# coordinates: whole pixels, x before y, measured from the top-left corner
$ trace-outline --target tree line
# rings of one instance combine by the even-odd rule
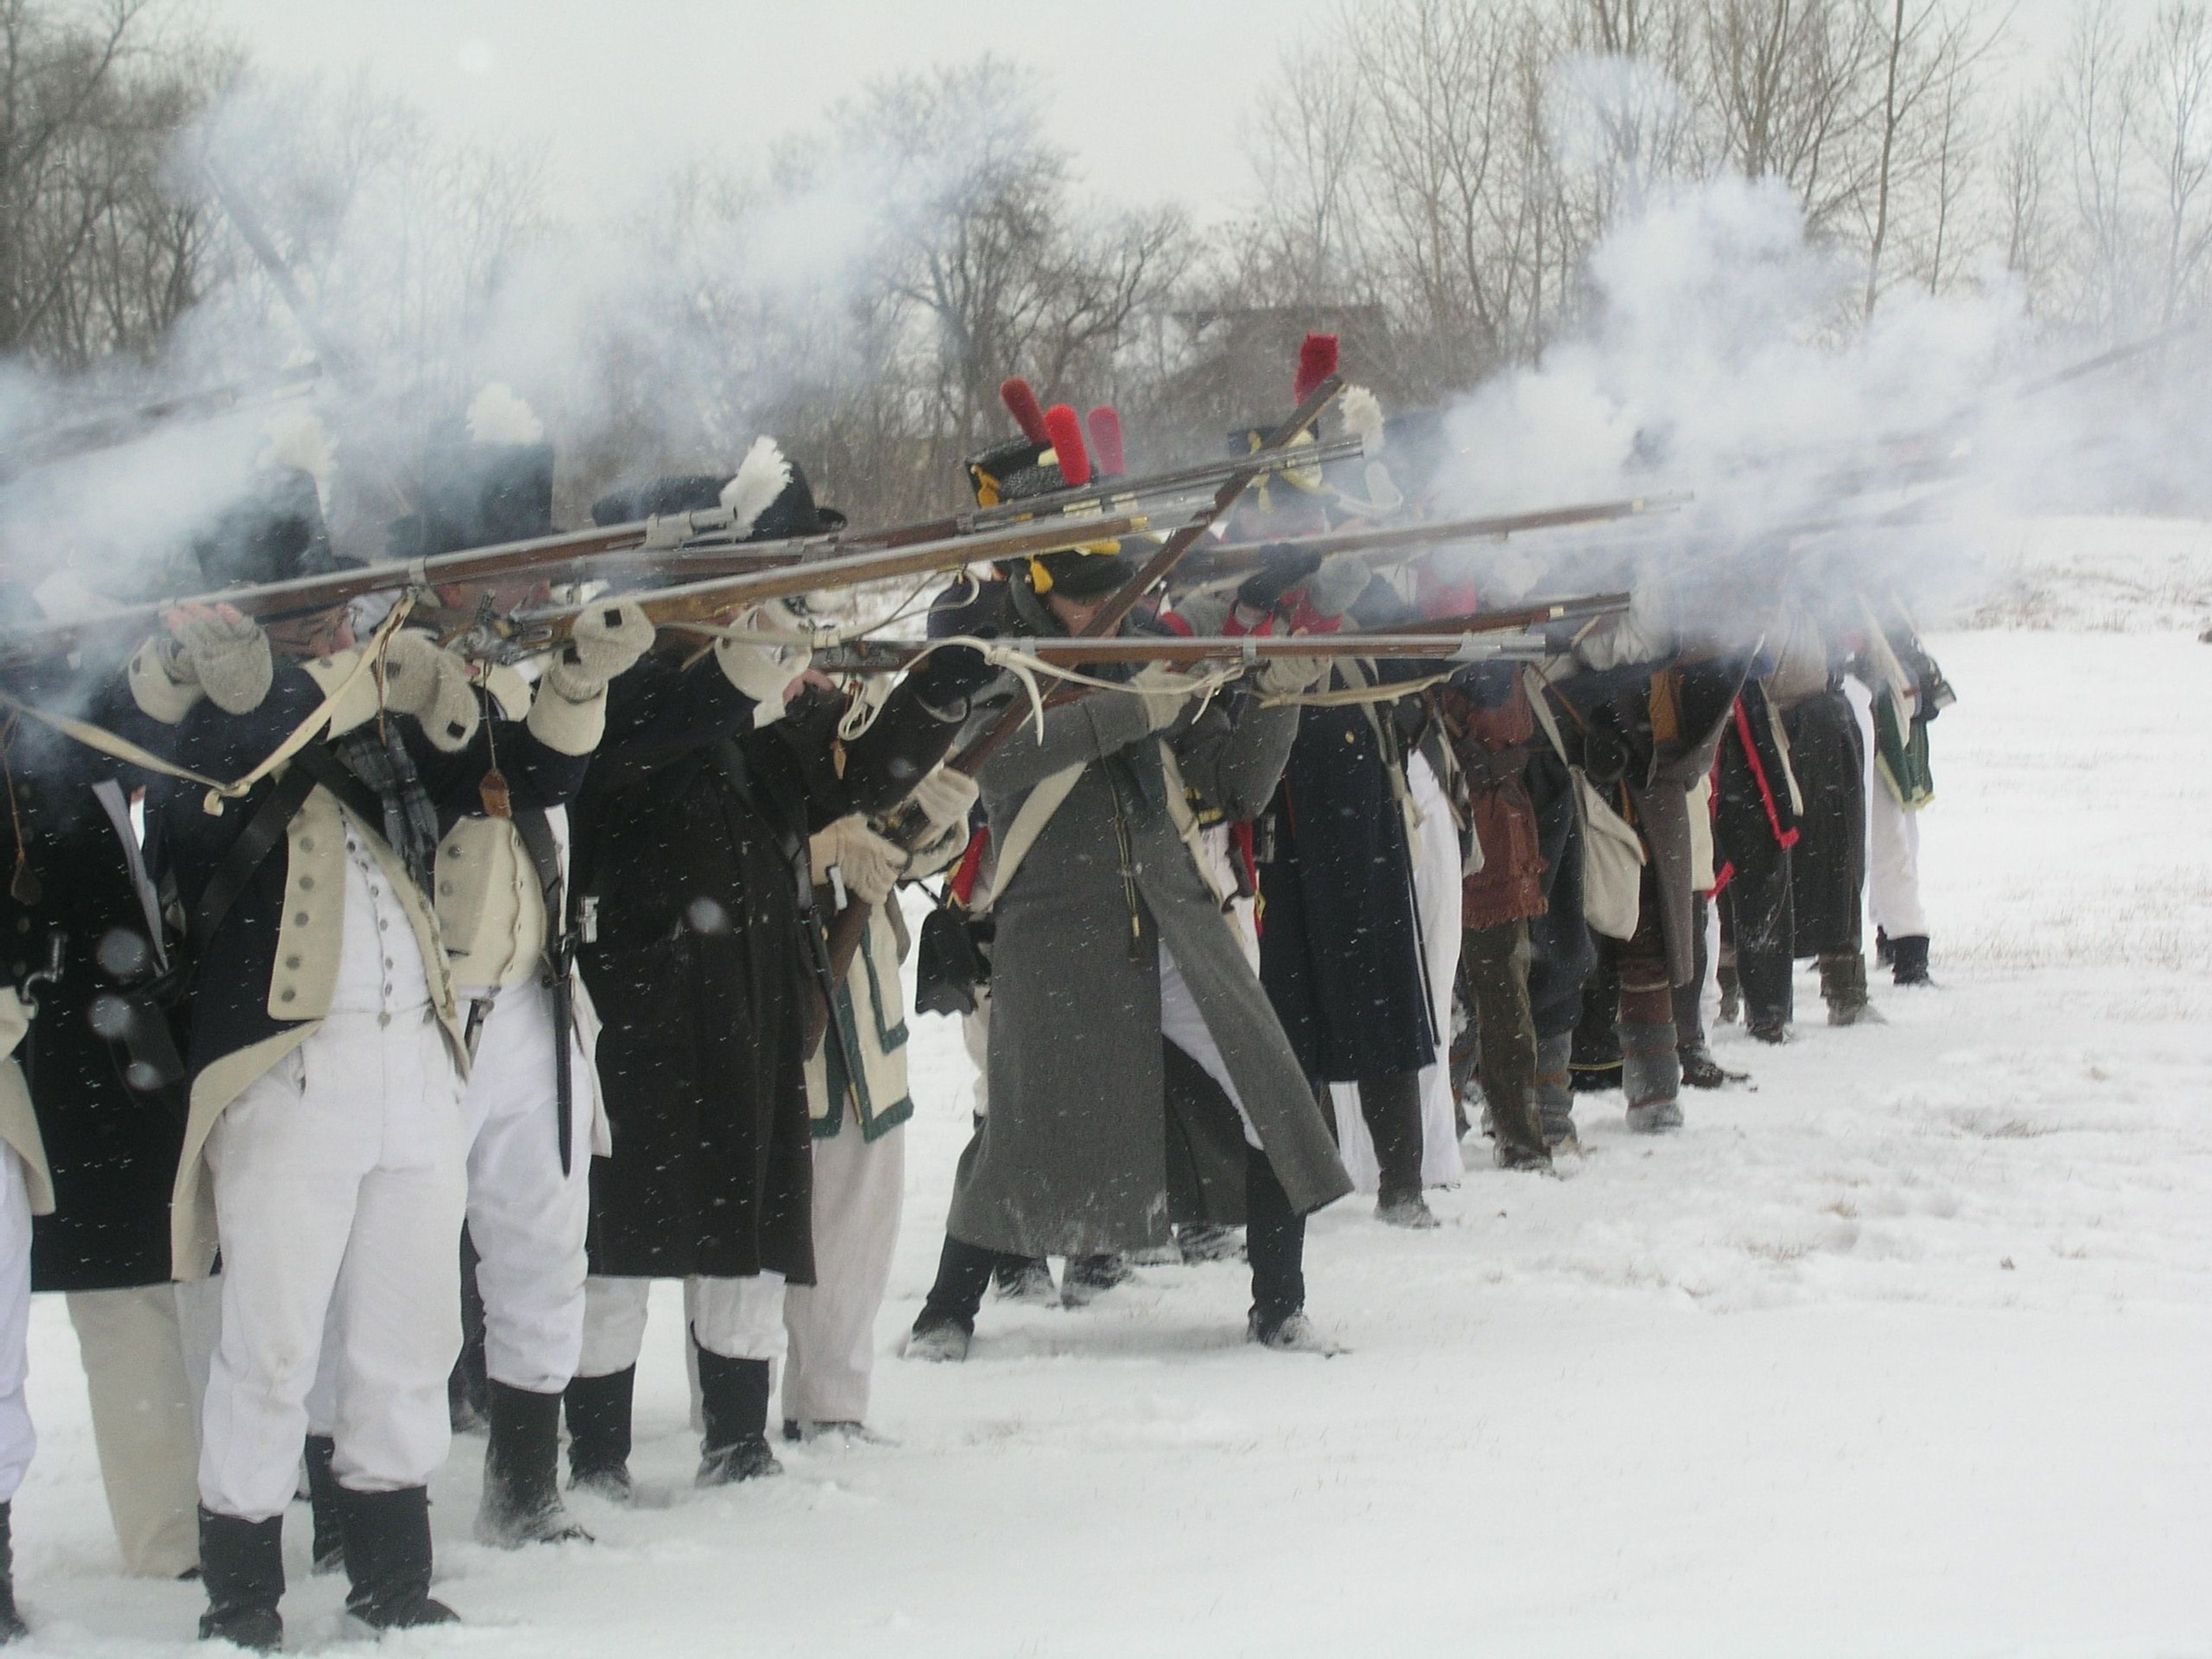
[[[1613,227],[1663,194],[1729,173],[1776,181],[1815,240],[1856,273],[1833,324],[1845,330],[1895,295],[2010,286],[2040,327],[2087,338],[2122,337],[2199,313],[2212,275],[2212,33],[2204,0],[2165,0],[2148,15],[2087,0],[2047,76],[2009,70],[2007,20],[1966,0],[1356,0],[1285,56],[1250,121],[1251,191],[1231,221],[1200,226],[1177,204],[1102,208],[1047,132],[1034,84],[1016,65],[985,58],[871,82],[743,174],[684,168],[590,225],[554,210],[536,157],[454,143],[402,100],[366,85],[270,87],[242,52],[198,36],[155,0],[0,0],[0,357],[70,387],[103,388],[150,368],[180,376],[315,349],[351,369],[348,453],[368,462],[343,514],[366,528],[404,503],[411,461],[486,377],[514,380],[562,437],[567,507],[641,464],[712,466],[761,429],[781,433],[827,498],[866,522],[921,515],[957,491],[958,458],[1006,433],[996,385],[1024,373],[1051,398],[1119,404],[1143,465],[1205,452],[1234,426],[1279,411],[1298,335],[1334,328],[1356,372],[1399,405],[1430,404],[1534,356],[1589,310],[1589,258]],[[250,201],[313,319],[305,326],[210,191],[210,169]]]

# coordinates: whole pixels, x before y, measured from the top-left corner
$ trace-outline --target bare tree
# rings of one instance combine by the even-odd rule
[[[2138,109],[2138,134],[2154,185],[2160,257],[2163,270],[2159,311],[2160,323],[2169,325],[2185,307],[2198,300],[2208,253],[2212,249],[2212,21],[2197,0],[2166,0],[2156,14],[2136,68],[2135,81],[2142,90]]]
[[[206,236],[203,215],[167,189],[166,152],[178,132],[198,113],[223,72],[218,55],[163,38],[152,21],[149,0],[0,0],[0,356],[23,356],[49,368],[80,372],[117,353],[140,357],[155,349],[199,291]]]

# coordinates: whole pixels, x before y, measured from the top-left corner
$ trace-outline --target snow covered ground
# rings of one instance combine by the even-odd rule
[[[464,1440],[437,1492],[443,1589],[470,1627],[394,1638],[391,1651],[428,1655],[1191,1656],[1292,1653],[2153,1655],[2212,1654],[2212,646],[2203,645],[2206,528],[2075,525],[2022,532],[2026,630],[1944,634],[1931,642],[1962,698],[1935,729],[1940,799],[1923,821],[1940,992],[1875,991],[1886,1027],[1829,1030],[1809,976],[1801,982],[1799,1042],[1774,1052],[1717,1031],[1721,1058],[1756,1073],[1757,1090],[1690,1097],[1688,1130],[1658,1144],[1628,1138],[1617,1096],[1583,1099],[1588,1158],[1559,1182],[1479,1170],[1434,1203],[1446,1226],[1425,1237],[1384,1231],[1353,1200],[1319,1218],[1309,1248],[1313,1311],[1353,1350],[1335,1361],[1273,1356],[1243,1345],[1241,1267],[1158,1268],[1082,1313],[987,1306],[971,1363],[945,1369],[882,1362],[874,1421],[894,1445],[787,1451],[784,1480],[696,1496],[673,1294],[657,1299],[641,1389],[636,1472],[655,1501],[628,1512],[584,1504],[599,1545],[505,1556],[468,1542],[482,1443]],[[32,1396],[44,1443],[15,1510],[18,1583],[43,1651],[118,1656],[173,1651],[191,1635],[199,1591],[118,1577],[65,1312],[51,1298],[34,1315]],[[919,1021],[907,1222],[880,1343],[892,1350],[931,1277],[953,1161],[967,1133],[969,1065],[947,1021]],[[304,1577],[305,1511],[295,1511],[293,1644],[330,1640],[340,1586]],[[2096,596],[2145,580],[2181,586],[2114,621]],[[2064,568],[2094,542],[2096,591]]]

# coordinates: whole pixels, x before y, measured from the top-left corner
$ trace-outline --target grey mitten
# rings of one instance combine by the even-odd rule
[[[479,704],[461,659],[441,647],[426,633],[402,629],[386,641],[381,669],[385,707],[393,712],[414,716],[434,747],[451,754],[465,747],[473,736],[480,717]]]
[[[571,702],[586,702],[604,692],[609,681],[630,669],[653,645],[657,630],[636,600],[594,602],[576,617],[569,642],[544,675],[546,685]]]
[[[1167,664],[1154,663],[1141,670],[1130,683],[1131,689],[1142,699],[1148,732],[1158,732],[1172,726],[1182,714],[1192,694],[1188,682]]]
[[[1285,656],[1271,659],[1258,674],[1257,685],[1265,696],[1279,697],[1294,696],[1307,691],[1327,678],[1333,665],[1327,658]]]
[[[1306,584],[1306,599],[1315,611],[1324,617],[1338,617],[1346,614],[1373,580],[1374,570],[1359,554],[1342,551],[1327,557]]]
[[[168,625],[176,644],[167,665],[171,678],[180,684],[197,684],[216,706],[230,714],[242,714],[258,706],[268,692],[273,676],[273,663],[266,635],[253,619],[236,615],[225,616],[211,610],[173,617]]]

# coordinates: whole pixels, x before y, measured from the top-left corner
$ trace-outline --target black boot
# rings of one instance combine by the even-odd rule
[[[772,1368],[769,1360],[733,1359],[718,1356],[696,1344],[703,1423],[702,1456],[695,1483],[702,1488],[781,1474],[781,1467],[768,1444],[766,1431]]]
[[[1117,1253],[1070,1256],[1061,1276],[1060,1297],[1063,1306],[1073,1309],[1085,1307],[1099,1296],[1133,1279],[1137,1276],[1125,1256]]]
[[[1331,1356],[1343,1350],[1314,1325],[1304,1310],[1306,1290],[1303,1270],[1305,1220],[1296,1212],[1265,1152],[1248,1149],[1246,1178],[1247,1234],[1253,1301],[1248,1315],[1247,1340],[1279,1351]]]
[[[343,1566],[343,1543],[337,1503],[338,1486],[332,1471],[335,1446],[332,1437],[311,1434],[306,1437],[304,1454],[313,1523],[312,1571],[319,1575],[336,1572]]]
[[[256,1652],[276,1652],[283,1647],[283,1630],[278,1607],[284,1588],[281,1515],[258,1522],[212,1513],[203,1507],[198,1510],[199,1557],[210,1606],[199,1620],[198,1633],[202,1640],[222,1640]]]
[[[570,1516],[561,1499],[557,1479],[557,1448],[562,1395],[528,1392],[491,1379],[487,1397],[489,1441],[485,1459],[483,1495],[474,1531],[478,1543],[509,1549],[536,1542],[591,1541],[590,1534]]]
[[[570,1489],[592,1492],[615,1502],[628,1503],[633,1492],[627,1461],[632,1447],[632,1411],[635,1365],[605,1376],[574,1378],[562,1395],[569,1433]]]
[[[1059,1299],[1049,1263],[1043,1258],[1004,1255],[998,1258],[991,1273],[998,1297],[1003,1300],[1050,1303]]]
[[[0,1502],[0,1645],[4,1645],[27,1636],[29,1632],[15,1606],[13,1584],[11,1504],[7,1502]]]
[[[1858,951],[1822,953],[1818,959],[1822,994],[1828,1006],[1830,1025],[1839,1026],[1886,1023],[1869,999],[1865,959]]]
[[[1748,1073],[1730,1070],[1720,1065],[1705,1042],[1701,1041],[1678,1044],[1681,1080],[1683,1085],[1705,1090],[1720,1089],[1732,1084],[1748,1081]]]
[[[977,1314],[995,1267],[1004,1261],[1018,1261],[946,1235],[942,1249],[939,1269],[924,1305],[902,1351],[907,1358],[929,1361],[957,1363],[966,1358]]]
[[[429,1595],[433,1562],[427,1488],[411,1487],[370,1494],[340,1487],[339,1506],[343,1528],[345,1564],[349,1586],[345,1605],[348,1615],[375,1632],[459,1622],[453,1611]]]
[[[1934,985],[1929,969],[1929,939],[1923,934],[1903,936],[1892,941],[1893,984],[1901,987],[1929,987]]]
[[[1358,1080],[1357,1091],[1362,1116],[1370,1132],[1378,1169],[1377,1217],[1387,1224],[1413,1230],[1432,1229],[1438,1225],[1423,1195],[1422,1170],[1424,1148],[1419,1073],[1405,1073]]]

